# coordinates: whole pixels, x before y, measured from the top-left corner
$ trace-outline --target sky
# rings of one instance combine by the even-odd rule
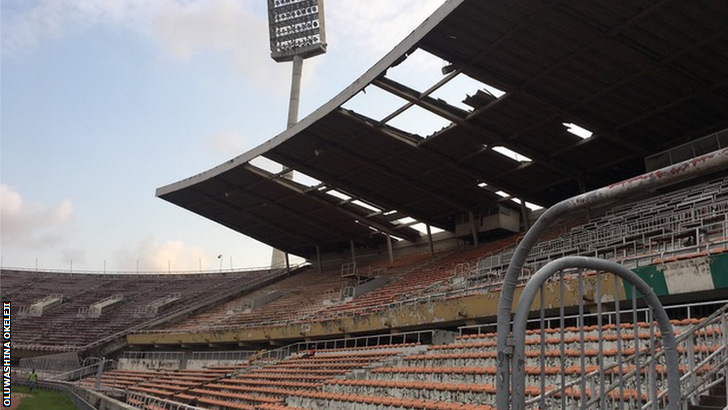
[[[0,0],[0,249],[3,267],[120,272],[154,272],[211,270],[270,266],[270,247],[155,197],[156,189],[207,170],[264,143],[284,130],[287,116],[291,65],[271,60],[268,42],[266,0]],[[299,118],[305,117],[351,84],[437,9],[444,0],[329,0],[324,4],[328,53],[305,61]]]

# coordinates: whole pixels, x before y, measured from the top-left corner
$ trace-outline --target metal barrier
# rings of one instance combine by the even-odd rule
[[[515,289],[527,258],[543,233],[553,224],[565,215],[592,206],[605,204],[622,200],[646,190],[651,190],[690,179],[726,168],[728,164],[728,149],[723,149],[704,155],[618,183],[559,202],[544,212],[523,238],[510,259],[499,301],[497,321],[497,351],[496,402],[498,410],[510,409],[511,389],[511,356],[513,347],[509,340],[511,336],[511,309],[514,303]],[[671,398],[679,396],[678,392],[671,392]],[[671,405],[678,402],[671,400]]]
[[[728,302],[728,300],[719,300],[717,301],[699,302],[688,304],[681,304],[664,306],[665,311],[669,313],[675,311],[681,313],[677,316],[684,316],[687,318],[697,318],[702,319],[705,315],[697,314],[693,311],[697,308],[710,308],[716,310],[722,309]],[[564,323],[568,326],[583,326],[587,323],[596,323],[598,316],[602,316],[602,323],[609,325],[615,324],[616,320],[615,312],[608,311],[604,311],[599,315],[596,313],[586,313],[582,316],[578,315],[567,315],[563,316]],[[491,331],[495,331],[497,326],[495,322],[488,323],[462,326],[458,328],[459,335],[462,336],[468,334],[482,334]],[[639,320],[645,322],[649,322],[651,317],[650,308],[642,307],[636,309]],[[561,321],[562,317],[549,317],[544,319],[546,323],[546,328],[558,327]],[[531,318],[526,321],[530,324],[538,323],[542,318]],[[675,315],[667,314],[671,317]]]
[[[237,351],[221,351],[199,352],[192,352],[190,360],[198,360],[202,361],[209,360],[228,360],[243,361],[249,359],[249,357],[256,353],[254,350],[241,350]]]
[[[77,352],[70,352],[68,353],[62,353],[40,356],[25,358],[21,358],[19,364],[18,368],[25,369],[35,369],[44,371],[59,372],[63,372],[73,370],[80,366],[80,361]]]
[[[434,330],[426,330],[424,331],[417,331],[396,333],[329,340],[302,342],[297,343],[266,352],[261,358],[272,360],[281,360],[299,352],[311,349],[319,350],[357,348],[382,346],[384,349],[391,345],[415,343],[420,344],[430,343],[432,339]]]
[[[662,337],[661,349],[665,355],[665,370],[667,381],[667,389],[670,393],[668,408],[674,410],[680,409],[680,383],[679,360],[676,341],[668,316],[651,288],[635,273],[613,262],[593,258],[577,257],[566,257],[550,263],[536,273],[527,284],[521,295],[513,323],[512,390],[512,409],[525,410],[526,382],[526,323],[532,304],[538,295],[541,306],[541,325],[539,330],[540,348],[540,366],[536,369],[530,368],[530,373],[539,375],[541,401],[537,404],[540,408],[585,409],[632,408],[639,407],[643,401],[658,402],[658,372],[653,359],[648,378],[647,388],[643,390],[641,371],[636,371],[635,386],[625,386],[625,376],[633,366],[641,370],[639,359],[642,353],[655,351],[657,344],[652,319],[648,324],[650,328],[650,341],[642,348],[636,310],[637,293],[632,291],[631,323],[622,323],[620,283],[614,280],[614,293],[602,292],[602,281],[600,275],[596,278],[594,292],[585,292],[584,269],[578,276],[578,294],[580,315],[584,310],[584,299],[596,302],[597,311],[602,312],[604,297],[613,299],[616,322],[614,328],[616,349],[607,348],[606,344],[613,340],[604,333],[605,326],[601,323],[596,324],[596,335],[588,335],[585,325],[569,332],[576,334],[566,337],[567,330],[562,318],[558,339],[560,365],[550,369],[558,369],[558,376],[555,381],[551,370],[547,373],[547,367],[545,314],[546,282],[560,272],[558,281],[560,313],[564,313],[564,270],[570,268],[593,269],[610,272],[628,282],[641,292],[655,317]],[[547,381],[556,386],[556,393],[550,396],[543,394],[548,390]],[[587,389],[587,377],[590,373],[599,375]],[[576,348],[570,348],[577,354],[567,354],[566,344],[577,344]],[[558,398],[557,403],[547,403],[547,398]],[[578,391],[574,382],[572,387],[566,387],[569,381],[578,382]],[[634,365],[627,359],[633,356],[638,359]],[[631,327],[631,336],[623,331]],[[595,407],[586,407],[589,399]],[[608,381],[615,378],[614,387]],[[601,314],[596,318],[601,322]],[[616,389],[618,394],[610,394]]]
[[[185,356],[185,352],[173,351],[125,351],[119,359],[152,360],[183,360]]]
[[[194,405],[186,404],[138,393],[130,393],[127,397],[127,403],[142,408],[153,408],[157,410],[207,410],[207,407],[198,407]]]
[[[90,375],[98,373],[99,364],[103,365],[102,372],[116,370],[118,366],[118,362],[114,360],[109,360],[97,358],[93,358],[97,360],[90,360],[88,364],[84,365],[80,368],[65,372],[56,374],[50,377],[49,380],[66,381],[77,380]],[[84,359],[84,363],[88,362]]]

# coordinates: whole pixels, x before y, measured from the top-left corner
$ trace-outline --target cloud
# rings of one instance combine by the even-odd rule
[[[252,9],[252,1],[228,0],[24,0],[9,0],[8,7],[3,2],[2,27],[2,48],[5,55],[20,55],[30,52],[45,41],[98,26],[123,30],[145,37],[158,46],[165,55],[184,61],[198,57],[209,57],[210,52],[222,56],[244,77],[251,77],[265,84],[277,84],[287,79],[287,70],[273,62],[269,57],[267,18],[265,14],[256,14]]]
[[[75,248],[65,248],[61,250],[61,261],[66,262],[72,263],[76,266],[82,265],[82,264],[86,263],[86,253],[84,250]]]
[[[230,132],[224,132],[209,137],[204,142],[204,148],[217,155],[227,158],[237,156],[242,151],[245,146],[245,139]]]
[[[82,30],[98,25],[122,27],[135,31],[143,31],[158,8],[171,0],[28,0],[8,0],[3,2],[2,25],[2,48],[4,53],[21,54],[31,51],[45,40],[61,37],[71,32]]]
[[[120,29],[144,36],[157,45],[164,54],[183,61],[199,57],[209,57],[211,52],[223,57],[244,77],[254,78],[264,84],[288,83],[289,70],[285,64],[277,64],[269,58],[267,16],[249,0],[3,0],[2,26],[2,49],[7,55],[27,53],[46,40],[60,37],[97,26]],[[351,58],[366,62],[382,56],[441,5],[443,0],[371,0],[354,4],[348,1],[329,2],[326,6],[327,41],[331,48],[351,50]],[[315,59],[304,71],[304,77],[313,77],[319,59]]]
[[[1,239],[3,246],[34,246],[38,247],[52,245],[60,242],[64,238],[65,229],[72,220],[74,213],[72,202],[68,199],[63,201],[54,207],[48,207],[39,203],[27,203],[18,192],[8,185],[0,184],[0,221]]]
[[[245,77],[249,77],[268,84],[277,84],[286,79],[286,70],[278,67],[269,57],[267,18],[256,14],[237,0],[200,0],[190,3],[170,3],[160,9],[153,22],[152,30],[156,38],[170,55],[181,60],[187,60],[213,50],[223,56]]]
[[[367,54],[378,58],[382,56],[402,40],[415,28],[434,12],[439,6],[443,4],[445,0],[368,0],[364,7],[357,7],[356,12],[352,12],[348,1],[333,2],[326,5],[327,42],[333,47],[349,47],[355,49],[358,53]]]
[[[203,270],[214,269],[217,259],[200,247],[186,245],[182,240],[167,240],[160,242],[150,236],[143,239],[132,249],[119,250],[116,255],[116,265],[125,271],[135,271],[137,262],[139,272],[163,272],[198,271],[201,266]]]

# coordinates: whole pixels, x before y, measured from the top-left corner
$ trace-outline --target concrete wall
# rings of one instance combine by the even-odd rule
[[[74,390],[79,396],[99,410],[138,410],[138,408],[107,396],[90,390],[78,388]]]
[[[163,369],[166,370],[177,370],[181,369],[182,364],[180,360],[176,359],[138,359],[120,358],[118,368],[124,370],[128,370],[143,371]]]
[[[191,370],[197,370],[202,369],[209,366],[235,366],[241,364],[247,363],[247,360],[243,360],[237,359],[239,360],[188,360],[186,365],[186,369]]]
[[[500,292],[489,292],[454,298],[435,300],[423,300],[423,303],[409,304],[391,308],[384,312],[355,314],[331,320],[310,323],[309,329],[304,333],[300,323],[285,325],[192,333],[157,333],[128,335],[129,344],[173,345],[192,344],[237,343],[241,341],[261,343],[271,340],[283,343],[307,339],[325,339],[350,336],[365,333],[374,333],[395,332],[421,329],[424,324],[430,328],[438,325],[453,325],[474,324],[479,319],[495,317],[497,311]],[[576,279],[566,278],[565,284],[564,302],[566,306],[577,306],[579,301]],[[625,300],[625,290],[618,278],[610,274],[602,274],[601,289],[618,290],[617,298]],[[550,282],[546,284],[545,305],[547,310],[560,305],[558,282]],[[593,300],[596,287],[596,277],[592,275],[584,279],[584,298]],[[523,288],[517,288],[514,300],[514,310]],[[606,303],[613,301],[614,295],[603,295],[602,301]],[[532,306],[532,310],[537,310],[541,303],[537,296]]]

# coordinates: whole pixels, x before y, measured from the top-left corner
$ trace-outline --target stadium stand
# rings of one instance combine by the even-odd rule
[[[100,344],[124,334],[130,350],[96,379],[88,368],[78,386],[101,391],[146,410],[423,409],[714,409],[726,409],[728,366],[728,113],[727,8],[717,2],[568,0],[558,2],[449,0],[370,70],[313,114],[263,145],[206,172],[156,190],[158,197],[310,262],[298,270],[202,275],[87,275],[2,270],[2,297],[12,299],[17,349],[92,354]],[[432,84],[415,88],[401,72],[423,55],[444,65]],[[395,121],[415,108],[424,116],[446,121],[444,128],[420,134]],[[382,116],[359,111],[358,101],[379,93],[405,102]],[[459,79],[474,85],[461,103],[443,93]],[[310,186],[282,176],[291,171],[321,182]],[[255,165],[260,156],[281,166],[280,174]],[[581,138],[570,131],[578,125],[592,135]],[[503,147],[521,156],[503,156]]]
[[[551,230],[530,254],[520,280],[524,283],[543,265],[565,255],[595,256],[615,261],[640,273],[662,297],[684,293],[725,288],[723,274],[716,269],[710,270],[710,264],[722,264],[727,243],[726,232],[728,225],[728,178],[720,178],[659,194],[609,210],[602,215]],[[193,329],[198,332],[217,330],[328,321],[357,314],[374,314],[405,305],[416,305],[435,300],[461,297],[468,294],[497,292],[518,240],[517,235],[470,248],[445,250],[434,257],[424,257],[420,254],[396,259],[390,264],[386,259],[363,266],[360,270],[371,272],[386,266],[387,285],[345,301],[340,296],[343,288],[352,284],[355,279],[341,278],[336,270],[321,273],[311,270],[286,279],[184,320],[161,328],[157,332],[185,332]],[[696,273],[691,284],[674,282],[671,278],[677,268],[670,267],[680,261],[688,261],[695,265],[708,265],[708,269]],[[280,290],[284,295],[275,301],[245,313],[240,309],[245,299]],[[662,211],[655,209],[654,203],[665,204],[669,209]],[[697,192],[701,200],[688,200],[696,197]]]
[[[451,342],[442,344],[399,343],[352,347],[308,349],[328,342],[302,343],[282,360],[271,355],[256,361],[222,369],[211,366],[209,370],[115,371],[106,373],[100,380],[105,387],[126,390],[131,403],[151,400],[148,396],[186,403],[193,401],[223,410],[242,409],[278,409],[361,408],[466,409],[492,409],[495,404],[496,351],[495,333],[463,333]],[[634,407],[646,401],[647,356],[633,354],[652,352],[660,333],[649,322],[637,321],[578,327],[535,329],[527,333],[527,393],[531,403],[544,408],[578,408],[584,400],[597,400],[601,409]],[[690,377],[703,377],[720,368],[716,356],[726,351],[727,304],[707,319],[692,318],[671,321],[681,342],[679,346],[681,369]],[[606,394],[598,396],[590,393],[597,386],[605,386],[630,373],[645,377],[628,388],[611,387]],[[664,363],[652,364],[658,390],[664,389]],[[572,384],[564,395],[553,386]],[[606,314],[603,319],[610,322],[617,320],[617,316]],[[93,377],[78,383],[89,386],[95,382]]]
[[[231,294],[235,294],[269,280],[282,273],[281,271],[259,271],[224,274],[102,274],[38,272],[3,269],[2,274],[2,296],[4,300],[12,300],[14,339],[13,347],[16,351],[43,352],[79,352],[90,354],[93,349],[123,337],[132,329],[195,307]],[[28,307],[53,294],[62,295],[62,302],[34,315]],[[89,307],[110,296],[122,296],[121,302],[97,315],[89,315]],[[154,311],[148,309],[149,305],[175,292],[178,298]]]

